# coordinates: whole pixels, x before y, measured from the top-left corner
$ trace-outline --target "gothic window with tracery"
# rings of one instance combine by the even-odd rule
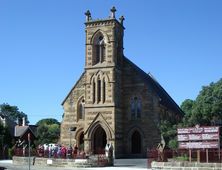
[[[141,118],[141,114],[142,104],[141,99],[137,97],[133,97],[135,98],[132,98],[130,102],[131,112],[131,117],[132,119],[136,119]]]
[[[92,85],[91,91],[92,89],[92,103],[95,104],[101,104],[106,102],[107,94],[106,95],[107,91],[107,87],[108,83],[105,77],[100,75],[96,76],[92,79],[91,85]]]

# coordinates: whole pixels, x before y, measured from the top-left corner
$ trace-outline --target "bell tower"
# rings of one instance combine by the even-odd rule
[[[117,115],[120,115],[121,109],[120,110],[121,94],[121,76],[123,61],[123,44],[124,28],[123,23],[124,19],[123,15],[119,20],[116,19],[115,14],[116,10],[114,6],[110,11],[110,16],[105,19],[93,19],[89,10],[85,13],[86,17],[85,28],[86,37],[85,58],[85,113],[84,144],[85,150],[94,150],[97,148],[104,148],[103,144],[109,143],[115,146],[116,126],[117,119]],[[98,128],[104,132],[104,136],[107,136],[102,139],[98,139],[97,132]],[[99,141],[103,141],[104,142],[99,144]]]
[[[85,13],[86,17],[85,28],[86,37],[85,60],[85,68],[87,81],[86,82],[86,106],[89,105],[113,104],[113,105],[118,103],[114,98],[115,94],[118,90],[114,87],[121,82],[117,82],[116,78],[120,76],[115,73],[121,72],[121,68],[123,55],[123,41],[124,29],[123,24],[124,16],[120,17],[119,22],[115,17],[116,8],[112,7],[109,18],[105,19],[100,19],[92,20],[91,14],[89,10]]]
[[[89,10],[85,13],[86,17],[86,23],[85,21],[86,29],[85,27],[86,37],[86,58],[85,67],[86,69],[93,68],[99,68],[107,66],[121,66],[123,51],[123,37],[124,31],[123,22],[124,18],[122,15],[119,20],[119,21],[116,20],[115,15],[116,10],[114,6],[110,11],[110,15],[109,18],[105,19],[99,19],[93,20],[91,16],[91,14]]]

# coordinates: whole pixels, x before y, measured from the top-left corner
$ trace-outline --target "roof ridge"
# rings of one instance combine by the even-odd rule
[[[127,58],[128,57],[123,56],[126,61],[127,62],[135,68],[138,69],[136,70],[143,74],[142,76],[148,81],[149,81],[153,84],[155,88],[157,88],[156,90],[160,98],[161,97],[162,97],[159,91],[160,90],[162,91],[162,95],[163,95],[170,100],[170,101],[180,113],[184,114],[183,112],[177,104],[172,98],[160,84],[149,71],[149,73],[147,73],[140,68],[134,63]]]

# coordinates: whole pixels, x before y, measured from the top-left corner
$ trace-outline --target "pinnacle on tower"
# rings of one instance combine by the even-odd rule
[[[111,11],[111,16],[110,16],[113,20],[115,18],[115,14],[116,10],[115,6],[113,6],[110,11]]]
[[[125,20],[124,16],[121,16],[119,19],[119,20],[121,24],[122,26],[123,24],[124,19]]]
[[[90,21],[92,18],[91,19],[91,14],[89,10],[88,9],[85,13],[86,17],[86,22]]]

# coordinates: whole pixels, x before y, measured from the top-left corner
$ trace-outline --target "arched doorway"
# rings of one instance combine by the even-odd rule
[[[134,131],[131,138],[131,150],[132,154],[140,154],[141,152],[141,136],[139,132],[138,131]]]
[[[100,126],[95,130],[93,138],[93,146],[94,152],[95,154],[104,153],[104,150],[107,142],[107,138],[106,133],[102,127]]]
[[[79,137],[79,143],[78,141],[79,146],[78,146],[80,151],[83,150],[84,150],[84,133],[82,132]]]

